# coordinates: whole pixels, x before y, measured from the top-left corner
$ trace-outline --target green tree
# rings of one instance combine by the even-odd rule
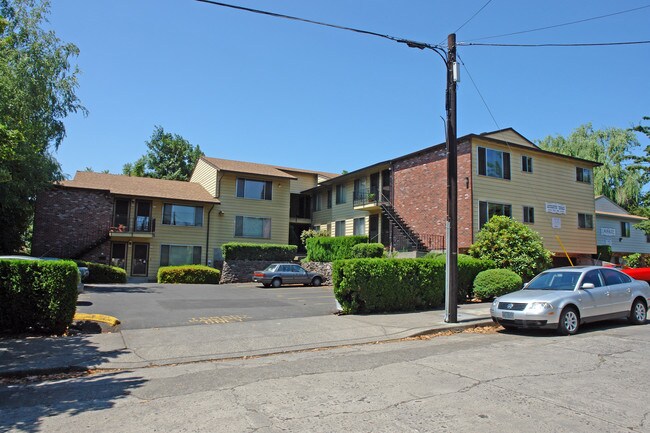
[[[161,126],[156,126],[150,140],[146,142],[148,152],[133,163],[128,163],[123,166],[123,174],[131,176],[149,177],[174,180],[188,180],[198,160],[203,154],[198,145],[194,146],[180,135],[166,132]]]
[[[630,163],[630,155],[640,144],[633,131],[616,128],[609,128],[595,131],[590,123],[577,127],[568,137],[559,136],[548,136],[537,143],[542,149],[566,155],[598,162],[603,165],[595,168],[593,177],[595,194],[606,196],[624,208],[629,209],[637,204],[644,183],[642,174],[635,165]]]
[[[33,207],[37,194],[56,180],[62,179],[61,168],[50,152],[58,148],[65,136],[64,118],[69,114],[77,111],[86,112],[76,95],[78,70],[69,60],[79,54],[76,45],[61,42],[52,31],[46,31],[41,28],[49,11],[49,2],[45,0],[0,0],[0,227],[0,254],[12,253],[19,250],[24,243],[33,215]]]
[[[526,282],[535,275],[551,266],[552,253],[544,248],[542,239],[538,233],[532,230],[527,226],[506,216],[495,215],[482,228],[478,234],[476,242],[469,248],[469,253],[472,257],[492,260],[498,268],[509,269],[521,276]]]
[[[640,171],[643,181],[644,188],[650,181],[650,145],[646,146],[642,155],[634,155],[629,158],[632,162],[632,167]],[[650,218],[650,190],[642,191],[638,205],[630,210],[631,213],[648,218]],[[650,140],[650,127],[641,123],[650,121],[650,117],[644,115],[642,122],[630,129],[632,131],[643,134]],[[650,219],[634,225],[636,229],[644,230],[646,234],[650,235]]]

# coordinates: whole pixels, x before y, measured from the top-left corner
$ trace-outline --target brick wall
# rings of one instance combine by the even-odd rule
[[[92,243],[107,233],[111,224],[113,208],[113,199],[108,192],[68,188],[56,187],[38,195],[36,203],[32,247],[32,256],[49,256],[65,258],[70,258],[76,255],[83,247]],[[110,255],[110,242],[108,240],[79,258],[85,260],[106,263]]]
[[[424,235],[431,234],[444,236],[447,210],[447,166],[445,146],[439,146],[394,163],[393,172],[393,206],[404,220],[419,234]],[[468,248],[472,242],[472,196],[471,143],[468,141],[458,144],[458,183],[458,249]]]

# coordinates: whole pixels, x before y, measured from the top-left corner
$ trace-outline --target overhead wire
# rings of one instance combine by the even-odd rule
[[[477,85],[465,63],[459,54],[457,52],[457,56],[471,81],[474,87],[482,101],[489,114],[496,125],[497,129],[501,129],[487,102],[482,93],[479,89]]]
[[[583,47],[606,46],[636,45],[643,44],[650,44],[650,40],[642,40],[640,41],[607,42],[599,43],[550,43],[528,44],[493,43],[460,42],[457,43],[457,46],[480,46],[503,47]]]
[[[616,12],[569,22],[559,24],[536,28],[514,32],[502,34],[470,39],[467,41],[477,41],[497,38],[522,34],[556,28],[566,26],[577,24],[581,23],[605,18],[613,16],[627,13],[637,11],[643,9],[650,8],[650,4],[643,6],[639,7]]]
[[[490,4],[492,0],[489,0],[479,9],[468,19],[459,27],[452,33],[456,33],[460,30],[471,21],[486,7]],[[443,38],[443,40],[439,42],[439,45],[443,44],[445,41]]]

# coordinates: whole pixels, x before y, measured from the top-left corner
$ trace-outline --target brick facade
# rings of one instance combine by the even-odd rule
[[[431,148],[394,162],[393,169],[393,206],[399,214],[414,231],[421,235],[445,235],[447,208],[447,169],[446,150],[444,145]],[[468,140],[459,144],[457,157],[458,167],[458,249],[467,249],[472,243],[473,239],[472,214],[472,189],[471,144]]]
[[[75,258],[102,263],[106,263],[110,255],[110,243],[107,236],[111,224],[113,209],[113,199],[107,191],[55,187],[42,193],[37,197],[35,215],[32,248],[32,256],[49,256],[65,258]],[[83,251],[89,246],[104,238],[107,239],[96,247],[89,251]]]

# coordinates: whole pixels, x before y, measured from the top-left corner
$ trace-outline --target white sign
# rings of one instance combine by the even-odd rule
[[[546,203],[545,209],[547,213],[562,214],[566,214],[566,205],[561,204],[557,203]]]
[[[606,236],[614,236],[616,235],[616,231],[614,228],[610,228],[602,227],[601,230],[601,235]]]
[[[552,218],[552,228],[555,229],[561,229],[561,218]]]

